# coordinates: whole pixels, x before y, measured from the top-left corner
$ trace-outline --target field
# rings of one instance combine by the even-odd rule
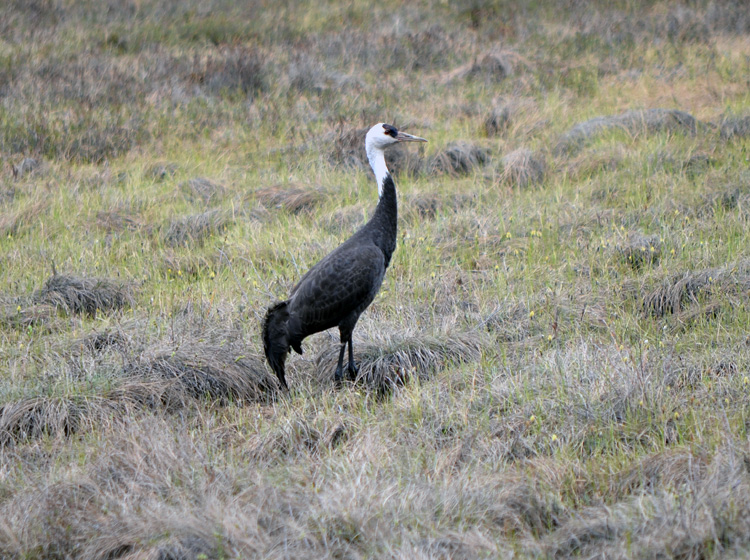
[[[9,0],[0,9],[0,558],[50,559],[339,558],[447,559],[504,558],[714,558],[750,556],[750,12],[744,2],[415,1]],[[364,156],[364,131],[382,120],[430,141],[393,149],[388,160],[399,191],[399,243],[381,291],[354,331],[360,378],[339,388],[331,380],[339,343],[336,329],[310,337],[286,363],[290,392],[281,391],[262,354],[260,326],[267,307],[285,296],[304,272],[366,221],[377,201],[377,187]]]

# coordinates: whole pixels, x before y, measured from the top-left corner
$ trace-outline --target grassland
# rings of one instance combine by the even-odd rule
[[[362,2],[10,0],[0,10],[0,558],[486,558],[503,557],[714,558],[750,555],[750,167],[750,13],[742,2]],[[288,362],[289,393],[282,393],[262,358],[259,324],[267,306],[285,295],[302,273],[367,219],[378,195],[362,147],[365,126],[390,121],[430,142],[391,154],[400,200],[399,244],[383,288],[355,331],[355,350],[362,367],[359,381],[338,390],[331,383],[338,333],[316,334]]]

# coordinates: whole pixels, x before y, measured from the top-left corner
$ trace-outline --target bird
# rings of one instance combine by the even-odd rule
[[[283,388],[289,389],[285,378],[285,362],[290,348],[302,355],[302,342],[307,336],[338,326],[340,337],[340,349],[333,380],[338,386],[343,380],[343,359],[347,347],[349,355],[347,374],[350,379],[355,378],[358,370],[353,354],[352,333],[362,312],[371,304],[379,290],[396,247],[397,235],[397,196],[395,184],[385,162],[385,150],[390,146],[406,142],[428,142],[423,138],[408,134],[389,124],[379,123],[370,128],[365,137],[366,154],[377,181],[379,200],[370,220],[344,242],[307,271],[290,292],[288,299],[275,303],[268,308],[262,326],[264,352],[268,362]]]

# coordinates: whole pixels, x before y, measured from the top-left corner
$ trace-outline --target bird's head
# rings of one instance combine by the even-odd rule
[[[427,142],[426,139],[408,134],[398,130],[396,127],[385,123],[378,123],[369,130],[366,136],[366,149],[369,154],[372,149],[383,150],[391,145],[402,142]]]

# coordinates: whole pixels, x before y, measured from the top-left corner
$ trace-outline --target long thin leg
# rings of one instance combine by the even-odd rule
[[[334,375],[334,380],[336,384],[340,384],[343,379],[343,361],[344,355],[346,348],[346,343],[342,341],[338,359],[338,363]]]
[[[348,341],[349,359],[347,371],[349,380],[355,380],[358,372],[358,367],[354,361],[352,337]]]

